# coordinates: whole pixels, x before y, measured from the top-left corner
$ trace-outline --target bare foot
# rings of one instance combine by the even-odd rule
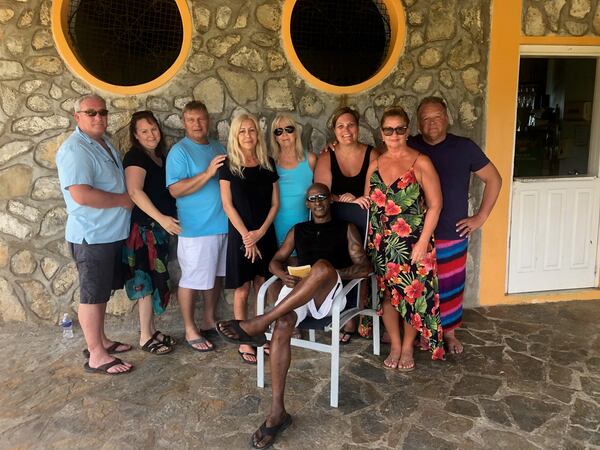
[[[403,354],[398,363],[397,368],[400,371],[405,372],[414,370],[415,366],[414,360],[412,355],[405,355]]]
[[[87,364],[88,364],[91,369],[95,369],[103,366],[114,361],[116,359],[106,354],[107,355],[96,359],[91,357]],[[129,362],[122,361],[121,363],[112,366],[106,370],[106,373],[122,373],[127,372],[131,370],[133,366]]]
[[[245,363],[252,364],[256,364],[257,361],[256,356],[255,350],[252,346],[248,345],[240,345],[238,351],[240,355],[240,356]]]
[[[192,348],[202,352],[210,351],[213,347],[213,343],[196,331],[193,332],[185,333],[185,339]]]
[[[444,333],[444,339],[446,343],[449,353],[457,354],[461,354],[463,351],[463,346],[461,342],[457,339],[455,335],[454,330]]]
[[[390,353],[386,359],[384,361],[384,367],[392,369],[396,369],[398,366],[399,361],[401,356],[401,353],[397,351],[390,351]]]
[[[407,342],[405,341],[402,349],[402,353],[400,359],[398,363],[397,369],[402,372],[405,372],[414,370],[415,366],[413,355],[414,346],[412,342]]]

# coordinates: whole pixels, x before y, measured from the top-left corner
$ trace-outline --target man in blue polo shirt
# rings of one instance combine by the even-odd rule
[[[192,101],[185,105],[182,115],[186,136],[172,147],[166,160],[166,184],[171,194],[176,200],[178,215],[182,231],[179,235],[177,254],[182,273],[178,290],[178,298],[184,323],[186,341],[191,348],[200,352],[214,351],[213,345],[206,337],[216,332],[214,314],[217,301],[221,291],[222,278],[225,274],[227,235],[227,219],[222,207],[218,180],[215,176],[219,167],[223,165],[226,152],[223,146],[218,142],[208,138],[209,120],[207,108],[202,102]],[[202,291],[204,300],[203,319],[200,329],[195,323],[193,298],[195,291]]]
[[[420,102],[417,112],[420,135],[409,138],[408,145],[420,151],[429,157],[439,175],[443,199],[443,206],[434,235],[438,266],[440,305],[440,316],[446,344],[450,353],[460,353],[464,350],[461,342],[455,337],[455,331],[462,323],[463,294],[465,285],[468,237],[483,225],[491,212],[500,192],[502,180],[494,164],[488,159],[479,146],[469,139],[448,133],[449,120],[445,101],[439,97],[427,97]],[[476,213],[468,216],[468,203],[471,173],[475,174],[485,185],[482,200]]]
[[[108,113],[104,99],[96,95],[86,95],[74,103],[74,117],[78,127],[58,149],[56,160],[60,182],[67,210],[66,238],[79,273],[80,291],[80,304],[78,308],[78,316],[87,344],[87,350],[83,353],[90,358],[84,365],[86,372],[113,374],[128,372],[134,366],[108,354],[131,350],[131,346],[110,340],[105,336],[104,323],[106,307],[112,291],[123,287],[122,260],[122,246],[129,233],[130,211],[133,205],[126,190],[123,169],[118,153],[105,135],[108,122]]]

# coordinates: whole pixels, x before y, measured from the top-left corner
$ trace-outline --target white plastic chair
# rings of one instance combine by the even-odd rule
[[[373,320],[373,354],[380,355],[380,330],[379,317],[374,309],[360,309],[360,288],[362,278],[345,282],[344,289],[334,297],[331,316],[319,320],[309,317],[299,324],[299,328],[308,330],[309,340],[291,338],[291,346],[315,350],[321,352],[330,353],[331,359],[330,406],[338,408],[339,376],[339,354],[340,350],[339,331],[348,321],[360,314],[371,316]],[[363,247],[366,243],[368,220],[368,211],[363,210],[357,204],[343,203],[332,203],[332,214],[336,219],[354,223],[363,237]],[[257,314],[263,314],[265,307],[265,297],[268,288],[277,280],[277,276],[273,276],[261,286],[257,298]],[[258,347],[257,352],[257,383],[258,387],[264,388],[264,347]],[[316,330],[331,332],[331,344],[316,342]],[[374,275],[370,275],[371,285],[371,292],[373,296],[377,294],[377,288]],[[347,301],[345,309],[340,311],[341,301],[345,294]],[[271,341],[272,333],[266,333],[267,339]]]

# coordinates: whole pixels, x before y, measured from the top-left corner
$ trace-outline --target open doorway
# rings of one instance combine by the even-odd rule
[[[600,215],[598,169],[600,147],[597,143],[598,111],[594,111],[598,96],[598,55],[553,55],[550,48],[547,54],[521,52],[517,109],[510,234],[508,292],[513,293],[595,287],[597,283],[596,269],[597,265],[598,225]]]

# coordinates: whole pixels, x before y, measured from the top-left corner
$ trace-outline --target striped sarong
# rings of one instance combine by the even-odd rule
[[[437,255],[439,288],[440,302],[440,313],[442,328],[447,332],[459,327],[462,323],[463,298],[466,276],[466,267],[468,239],[450,240],[445,240],[435,239],[435,243]]]

